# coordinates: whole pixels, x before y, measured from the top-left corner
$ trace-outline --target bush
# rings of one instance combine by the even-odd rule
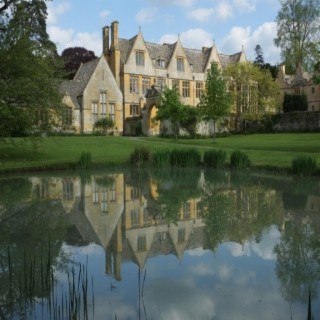
[[[295,175],[296,174],[304,176],[310,176],[316,173],[317,171],[316,159],[309,157],[305,155],[299,155],[293,159],[291,165],[292,171]]]
[[[209,151],[205,151],[203,160],[204,164],[205,167],[220,168],[224,166],[227,157],[225,151],[221,150],[207,150]]]
[[[299,95],[301,94],[285,94],[283,104],[283,111],[284,113],[298,111],[307,111],[308,107],[307,97],[305,94]]]
[[[168,150],[161,150],[155,152],[152,158],[152,164],[156,167],[166,167],[170,166],[170,151]]]
[[[80,155],[79,166],[81,170],[86,170],[90,168],[91,164],[92,156],[91,158],[91,153],[89,152],[82,152],[81,157]]]
[[[129,160],[131,165],[137,165],[139,166],[147,163],[150,159],[150,150],[144,146],[136,146],[134,150],[131,154],[130,156],[130,160]]]
[[[240,170],[246,169],[246,168],[250,167],[250,161],[248,155],[241,151],[237,150],[235,151],[233,151],[230,157],[230,163],[231,169]]]
[[[199,151],[195,149],[189,148],[191,149],[172,150],[170,154],[170,162],[171,166],[176,167],[196,167],[200,165],[201,159],[201,155]]]

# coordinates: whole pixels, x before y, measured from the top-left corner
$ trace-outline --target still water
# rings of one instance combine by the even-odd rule
[[[319,180],[304,180],[287,177],[193,170],[139,171],[120,171],[67,174],[0,177],[0,319],[232,319],[307,319],[309,291],[311,298],[311,309],[315,320],[320,319],[320,185]]]

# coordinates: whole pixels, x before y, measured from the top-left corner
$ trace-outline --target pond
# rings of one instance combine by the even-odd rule
[[[309,301],[314,320],[320,319],[320,185],[319,180],[309,180],[249,173],[242,174],[224,171],[179,170],[113,170],[105,172],[40,174],[0,177],[0,319],[229,319],[307,319]]]

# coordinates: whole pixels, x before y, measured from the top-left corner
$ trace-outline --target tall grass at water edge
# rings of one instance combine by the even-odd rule
[[[91,285],[88,279],[88,260],[86,264],[73,264],[72,269],[67,271],[67,288],[64,284],[59,284],[55,277],[55,273],[49,243],[49,251],[45,258],[41,250],[40,258],[32,257],[28,257],[24,253],[22,267],[17,268],[18,263],[12,253],[12,249],[7,249],[8,273],[8,283],[7,283],[9,294],[4,300],[0,300],[0,319],[18,319],[26,315],[31,315],[31,318],[37,318],[36,314],[41,314],[43,319],[55,320],[72,319],[87,320],[89,317],[89,306],[94,315],[94,306],[93,281],[91,278]],[[92,293],[92,297],[89,297],[90,288]]]
[[[210,168],[221,168],[225,166],[227,157],[226,152],[222,150],[208,150],[204,152],[203,159],[203,163],[205,167]]]
[[[311,176],[317,173],[317,166],[316,161],[314,158],[301,154],[292,159],[291,168],[292,172],[297,175],[306,176]]]
[[[247,154],[239,150],[235,150],[237,151],[233,151],[230,156],[230,166],[232,170],[241,170],[249,168],[251,164],[250,160]]]

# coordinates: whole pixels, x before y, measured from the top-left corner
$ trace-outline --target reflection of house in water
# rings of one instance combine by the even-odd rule
[[[204,223],[202,218],[206,210],[201,209],[201,202],[204,198],[191,198],[181,204],[175,222],[170,222],[163,216],[164,206],[159,199],[159,192],[156,184],[148,177],[141,182],[131,174],[110,174],[106,176],[94,175],[87,183],[79,177],[41,178],[32,178],[33,186],[33,196],[59,201],[70,218],[72,229],[82,241],[76,243],[81,244],[94,242],[102,246],[106,251],[106,273],[113,274],[117,280],[121,280],[121,262],[132,261],[141,268],[145,266],[147,259],[154,256],[171,254],[181,259],[185,250],[208,246],[203,235]],[[258,230],[263,230],[266,217],[270,215],[267,222],[275,224],[284,229],[286,222],[292,218],[292,208],[297,208],[297,200],[301,202],[298,212],[320,225],[320,197],[316,195],[304,195],[300,197],[271,188],[267,189],[261,185],[249,185],[243,188],[234,187],[228,183],[214,190],[213,194],[219,194],[227,199],[229,212],[228,231],[225,235],[223,241],[235,241],[242,243]],[[202,187],[204,194],[209,195],[209,189]],[[262,224],[259,222],[262,215]]]

